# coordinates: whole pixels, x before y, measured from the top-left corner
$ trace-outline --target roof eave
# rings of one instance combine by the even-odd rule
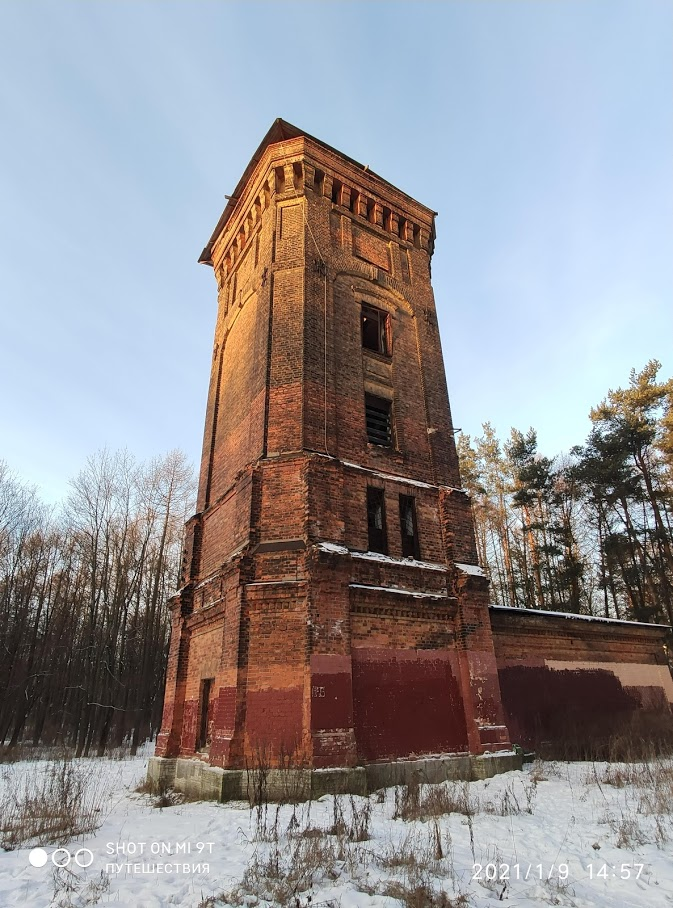
[[[227,204],[207,244],[204,248],[198,260],[199,264],[213,265],[212,258],[212,249],[231,216],[244,189],[268,146],[290,139],[304,137],[342,158],[358,168],[370,174],[409,198],[406,193],[394,186],[374,171],[330,145],[293,125],[281,118],[277,118],[265,136],[252,157],[232,194],[228,199]],[[426,210],[433,218],[437,216],[436,212],[416,200],[412,199],[417,205]]]
[[[213,265],[212,258],[212,249],[215,243],[229,219],[245,186],[268,146],[284,140],[305,135],[302,131],[280,118],[277,118],[262,140],[247,166],[228,202],[207,244],[204,248],[198,260],[199,264]]]

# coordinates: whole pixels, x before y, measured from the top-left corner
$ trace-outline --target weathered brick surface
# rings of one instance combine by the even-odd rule
[[[669,629],[659,626],[628,623],[594,621],[558,615],[542,614],[529,610],[492,608],[491,615],[494,643],[499,662],[510,664],[522,661],[537,660],[541,663],[546,659],[605,662],[630,662],[642,664],[666,664],[664,645],[670,637]]]
[[[493,608],[490,614],[506,718],[513,737],[524,745],[534,747],[541,740],[561,746],[571,727],[588,732],[597,727],[606,733],[613,730],[622,732],[630,714],[642,709],[664,714],[673,710],[673,681],[668,666],[664,644],[670,641],[669,628],[597,621],[518,610]]]

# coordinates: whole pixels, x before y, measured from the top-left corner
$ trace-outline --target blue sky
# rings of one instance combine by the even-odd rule
[[[653,356],[663,361],[662,377],[673,375],[673,5],[667,0],[558,0],[431,2],[90,2],[3,2],[0,16],[0,458],[54,501],[67,492],[67,482],[98,447],[125,447],[142,459],[179,447],[199,462],[216,303],[213,272],[195,262],[250,157],[274,119],[279,115],[355,158],[438,212],[433,278],[455,425],[473,434],[489,419],[503,437],[511,428],[537,427],[542,452],[553,455],[585,440],[589,409]]]

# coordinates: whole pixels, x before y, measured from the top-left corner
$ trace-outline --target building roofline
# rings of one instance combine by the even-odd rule
[[[281,118],[277,118],[268,131],[250,160],[226,205],[208,242],[201,253],[197,263],[212,265],[212,248],[231,217],[246,186],[268,147],[272,145],[298,138],[306,138],[328,151],[337,155],[347,162],[379,180],[386,185],[405,196],[435,217],[437,213],[411,197],[369,168],[330,145],[293,125]]]
[[[670,633],[673,629],[670,625],[641,622],[572,613],[568,613],[548,610],[542,610],[495,604],[489,604],[489,609],[493,610],[514,612],[531,616],[552,617],[586,621],[600,623],[609,623],[627,626],[633,626],[662,629],[666,630]]]

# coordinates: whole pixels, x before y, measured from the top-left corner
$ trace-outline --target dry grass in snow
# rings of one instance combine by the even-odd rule
[[[0,851],[0,906],[76,908],[89,905],[127,905],[133,908],[248,906],[252,908],[358,908],[403,905],[412,908],[485,908],[498,902],[522,908],[542,904],[595,908],[626,905],[647,908],[673,904],[673,760],[659,757],[636,763],[537,763],[486,781],[400,786],[368,797],[326,796],[313,803],[270,803],[262,796],[253,804],[186,803],[169,792],[135,791],[145,771],[145,760],[134,758],[124,761],[95,760],[15,763],[0,771],[0,823],[5,851]],[[59,846],[71,855],[83,848],[92,856],[89,866],[55,867],[51,859]],[[48,859],[44,866],[30,866],[31,847],[42,844]]]

